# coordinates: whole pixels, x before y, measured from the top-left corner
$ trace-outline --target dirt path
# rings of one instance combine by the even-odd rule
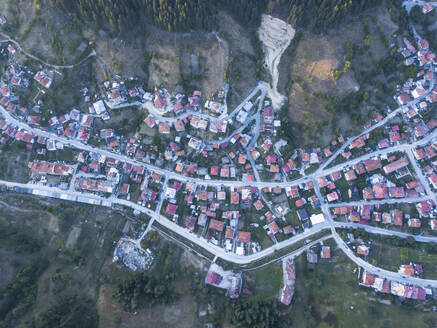
[[[26,56],[35,60],[45,65],[46,66],[56,69],[71,69],[82,64],[84,62],[90,58],[97,55],[97,54],[93,48],[92,52],[84,58],[82,60],[75,64],[67,65],[54,65],[50,64],[35,56],[25,51],[17,41],[13,39],[8,35],[0,31],[0,35],[6,38],[6,40],[0,40],[0,42],[10,42],[14,44],[17,48],[20,51]]]

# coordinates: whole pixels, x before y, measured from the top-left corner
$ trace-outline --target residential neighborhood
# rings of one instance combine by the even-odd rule
[[[158,224],[190,244],[190,250],[197,248],[213,254],[214,260],[205,272],[204,284],[222,289],[230,299],[239,298],[244,288],[242,271],[227,270],[221,261],[243,267],[267,259],[282,264],[283,278],[278,300],[287,307],[292,303],[297,279],[295,257],[305,253],[308,266],[314,268],[334,258],[334,247],[324,242],[329,239],[358,267],[357,284],[380,292],[423,302],[436,296],[437,280],[425,278],[426,263],[402,263],[397,271],[381,268],[367,260],[375,247],[373,236],[391,236],[422,243],[437,243],[437,58],[428,41],[420,36],[411,24],[413,36],[401,36],[395,52],[403,57],[402,66],[417,66],[417,74],[400,84],[393,95],[398,108],[381,108],[358,135],[350,136],[338,135],[327,144],[298,149],[282,138],[284,126],[274,93],[265,83],[259,82],[235,108],[228,107],[229,84],[222,85],[211,95],[198,90],[172,92],[161,86],[148,91],[135,77],[123,78],[114,74],[91,93],[86,87],[78,91],[82,100],[75,108],[49,108],[40,97],[58,84],[56,69],[47,65],[26,64],[18,59],[19,50],[12,42],[2,41],[1,54],[8,63],[0,81],[0,144],[8,146],[13,157],[18,150],[28,158],[25,163],[16,164],[17,181],[0,180],[0,184],[9,191],[95,205],[120,210],[131,209],[134,217],[144,213],[151,221],[137,233],[137,238],[124,237],[117,242],[112,260],[134,271],[149,271],[157,257],[152,250],[141,248],[141,242]],[[367,232],[371,237],[354,239],[352,231]],[[427,3],[421,6],[423,13],[433,12],[435,4]],[[122,117],[127,108],[135,113],[135,117]]]

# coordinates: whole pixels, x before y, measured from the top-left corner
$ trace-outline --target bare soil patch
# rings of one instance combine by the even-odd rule
[[[74,226],[71,230],[67,238],[66,245],[67,248],[73,248],[76,243],[81,231],[81,228],[76,226]]]

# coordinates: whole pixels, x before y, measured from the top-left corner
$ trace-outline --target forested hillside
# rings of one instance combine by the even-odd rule
[[[215,8],[210,5],[208,1],[202,0],[124,0],[117,1],[107,0],[50,0],[50,5],[58,7],[91,21],[98,26],[102,26],[107,22],[116,32],[125,32],[134,27],[143,26],[140,22],[150,23],[168,31],[185,31],[194,28],[210,30],[216,24],[215,17]]]
[[[289,2],[289,15],[288,20],[293,26],[308,28],[313,32],[317,33],[335,27],[349,15],[356,15],[367,9],[382,3],[382,0],[284,0],[283,2]]]
[[[218,29],[220,24],[217,20],[217,9],[224,9],[242,24],[254,27],[259,24],[261,14],[266,11],[267,7],[273,10],[280,8],[281,13],[285,16],[292,25],[300,27],[308,27],[314,32],[320,32],[325,29],[335,27],[348,15],[355,15],[366,9],[381,3],[381,0],[121,0],[117,1],[109,0],[48,0],[51,6],[61,8],[101,27],[108,23],[116,32],[121,33],[128,31],[134,27],[144,27],[146,22],[168,31],[187,31],[193,29],[211,30]]]

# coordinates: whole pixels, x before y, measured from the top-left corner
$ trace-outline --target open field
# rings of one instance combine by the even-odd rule
[[[276,298],[282,285],[282,264],[280,261],[257,270],[246,272],[243,279],[247,279],[248,284],[248,288],[254,292],[255,297],[268,298]]]
[[[46,309],[48,305],[63,295],[76,292],[94,301],[98,315],[100,327],[144,327],[144,323],[167,327],[201,327],[204,322],[215,322],[219,326],[233,327],[228,324],[231,306],[221,290],[203,286],[204,270],[209,263],[160,237],[152,246],[159,257],[151,275],[167,271],[176,273],[171,285],[178,296],[170,305],[159,305],[142,307],[132,312],[126,311],[113,299],[114,289],[119,282],[131,279],[135,275],[110,261],[114,242],[119,234],[124,223],[123,217],[106,209],[79,206],[78,215],[72,216],[75,210],[66,203],[6,194],[2,194],[0,212],[1,226],[16,227],[20,233],[34,237],[36,245],[43,245],[30,252],[11,240],[7,244],[7,251],[1,243],[0,250],[4,256],[2,285],[8,283],[16,272],[30,261],[44,255],[50,263],[38,279],[35,306],[21,320],[26,320]],[[282,318],[290,317],[296,327],[347,327],[360,320],[361,327],[408,327],[405,323],[414,315],[416,327],[426,327],[434,316],[419,309],[431,307],[432,303],[425,303],[416,308],[410,302],[403,304],[393,297],[384,295],[377,295],[370,289],[360,288],[357,283],[356,266],[350,263],[334,245],[332,239],[324,242],[332,247],[333,258],[314,265],[307,265],[304,253],[296,260],[297,270],[296,293],[290,308],[281,308]],[[280,262],[244,274],[244,286],[253,292],[253,296],[242,296],[242,301],[257,299],[276,299],[282,283],[282,270]],[[425,259],[421,256],[425,273],[428,269]],[[422,255],[408,251],[409,257]],[[198,312],[204,310],[208,313],[199,317]],[[210,304],[210,311],[206,311],[207,304]]]
[[[401,264],[408,264],[411,262],[423,265],[424,278],[429,279],[437,279],[437,255],[428,252],[422,248],[399,247],[378,243],[372,243],[369,254],[369,261],[379,266],[396,272]]]
[[[333,252],[334,258],[328,262],[311,265],[307,264],[304,255],[300,256],[297,261],[296,274],[296,291],[289,315],[292,316],[295,327],[354,327],[359,323],[359,327],[411,327],[411,321],[414,317],[414,327],[433,327],[436,322],[435,315],[428,312],[422,312],[423,304],[416,306],[411,302],[402,303],[395,297],[377,294],[371,289],[360,287],[357,282],[357,275],[356,266],[347,261],[339,250]],[[426,305],[428,309],[431,304]]]

